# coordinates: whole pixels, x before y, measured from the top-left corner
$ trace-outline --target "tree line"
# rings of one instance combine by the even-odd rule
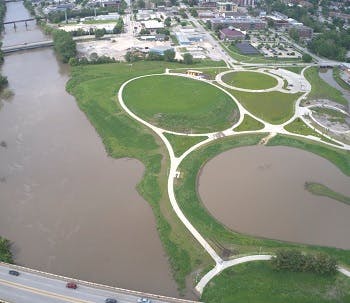
[[[337,271],[337,263],[336,259],[328,255],[323,253],[313,254],[305,254],[300,251],[296,250],[287,250],[284,249],[276,251],[276,256],[272,258],[272,264],[275,270],[280,271],[305,272],[309,272],[322,275],[334,275]]]

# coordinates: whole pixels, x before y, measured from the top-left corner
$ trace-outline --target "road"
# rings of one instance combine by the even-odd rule
[[[233,67],[233,64],[238,62],[237,61],[233,59],[230,55],[225,52],[216,39],[199,23],[197,19],[191,16],[189,16],[189,21],[193,22],[199,31],[206,35],[206,39],[211,45],[215,47],[217,53],[220,54],[220,55],[225,62],[228,68]]]
[[[87,282],[77,282],[78,288],[74,290],[66,288],[66,284],[69,279],[64,279],[50,275],[42,275],[38,273],[15,269],[20,272],[20,276],[13,276],[8,273],[11,267],[1,263],[0,268],[0,299],[10,302],[21,303],[61,303],[65,302],[78,303],[104,303],[106,298],[113,298],[117,299],[118,303],[135,303],[142,296],[148,297],[152,298],[152,303],[181,302],[196,303],[192,301],[170,298],[153,299],[160,296],[144,294],[131,291],[121,290],[115,289],[113,292],[111,287],[98,286]]]

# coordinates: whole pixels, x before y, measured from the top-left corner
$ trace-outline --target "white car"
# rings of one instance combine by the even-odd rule
[[[152,301],[150,299],[146,298],[140,298],[136,301],[139,303],[152,303]]]

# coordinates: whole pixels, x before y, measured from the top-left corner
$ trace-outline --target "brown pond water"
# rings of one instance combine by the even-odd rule
[[[142,177],[144,167],[139,161],[123,159],[115,160],[108,157],[99,137],[85,116],[78,108],[73,97],[66,93],[65,86],[69,76],[65,67],[58,63],[52,49],[44,49],[35,51],[14,54],[6,57],[2,72],[8,77],[11,89],[15,94],[12,100],[3,103],[0,113],[0,141],[6,142],[6,147],[0,147],[0,234],[13,242],[15,263],[50,272],[111,285],[169,295],[178,295],[155,225],[155,220],[150,207],[138,194],[135,187]],[[6,30],[4,40],[6,45],[46,39],[34,23],[27,32],[24,25],[18,25],[16,33],[11,27]],[[20,2],[8,3],[8,19],[19,19],[29,15]]]
[[[255,146],[234,149],[223,153],[211,160],[204,166],[199,179],[199,194],[204,204],[213,216],[230,228],[243,233],[270,238],[295,242],[337,247],[346,249],[350,249],[350,206],[328,198],[312,195],[304,189],[304,183],[308,181],[319,182],[339,192],[350,196],[350,178],[341,173],[339,169],[328,161],[311,153],[293,148],[281,147],[269,147]]]

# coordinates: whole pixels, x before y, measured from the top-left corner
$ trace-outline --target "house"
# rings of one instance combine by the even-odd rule
[[[237,30],[233,28],[225,28],[220,30],[220,38],[223,40],[229,41],[236,40],[240,40],[245,38],[245,33],[241,31]]]

